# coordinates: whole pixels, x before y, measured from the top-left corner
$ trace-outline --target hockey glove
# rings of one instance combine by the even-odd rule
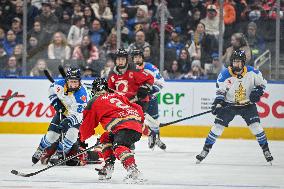
[[[264,89],[260,86],[256,86],[251,92],[249,98],[252,103],[255,103],[260,101],[260,97],[264,94]]]
[[[54,100],[51,104],[57,112],[61,112],[59,111],[64,112],[66,109],[62,102],[58,99],[58,98]]]
[[[222,99],[215,99],[213,103],[211,108],[213,116],[214,115],[216,115],[220,113],[223,109],[226,104],[226,102]]]
[[[146,85],[143,85],[139,87],[137,92],[137,96],[139,100],[146,98],[150,93],[151,91],[150,87]]]
[[[64,130],[68,130],[68,128],[72,127],[72,123],[70,119],[66,118],[65,118],[60,122],[59,126],[58,124],[59,129]]]

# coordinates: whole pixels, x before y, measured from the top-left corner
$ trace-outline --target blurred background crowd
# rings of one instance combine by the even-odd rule
[[[121,0],[121,7],[116,0],[83,0],[79,1],[73,0],[27,0],[27,4],[18,0],[0,0],[0,77],[19,77],[23,76],[40,77],[44,76],[43,70],[47,69],[56,78],[59,74],[57,68],[60,64],[66,68],[74,64],[80,66],[83,71],[85,77],[107,77],[110,71],[114,66],[114,54],[117,48],[122,47],[126,48],[130,54],[133,49],[140,48],[144,53],[145,61],[150,62],[160,68],[165,79],[216,79],[220,71],[229,65],[230,56],[233,50],[238,49],[245,50],[247,57],[247,64],[262,70],[267,79],[277,80],[284,79],[284,37],[284,1],[281,0],[279,7],[276,0],[226,0],[222,1],[208,0]],[[26,5],[26,19],[24,19],[24,5]],[[121,18],[119,32],[117,18]],[[164,30],[161,32],[161,19],[163,21]]]

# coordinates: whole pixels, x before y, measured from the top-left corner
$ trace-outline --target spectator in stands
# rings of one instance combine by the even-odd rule
[[[150,21],[148,15],[148,7],[145,5],[138,5],[137,11],[135,17],[128,20],[126,24],[126,25],[128,28],[130,32],[130,36],[133,36],[133,34],[135,31],[135,27],[137,24],[141,24],[148,23]]]
[[[182,49],[180,52],[178,60],[179,68],[179,72],[180,70],[182,74],[187,73],[190,71],[191,67],[191,59],[187,50],[186,49]]]
[[[81,77],[86,78],[94,77],[93,71],[94,73],[94,71],[92,67],[88,65],[87,65],[83,67],[83,76]]]
[[[18,63],[21,65],[22,64],[23,46],[22,44],[17,44],[14,49],[13,54],[16,58]]]
[[[180,31],[178,31],[174,29],[171,33],[170,40],[166,45],[166,48],[173,49],[175,49],[176,55],[178,57],[182,48],[184,48],[184,44],[181,42],[180,37]]]
[[[159,1],[159,3],[157,7],[156,15],[155,16],[155,20],[157,20],[160,25],[161,15],[162,5],[162,1]],[[171,21],[173,18],[168,9],[167,5],[167,1],[164,1],[165,5],[166,4],[164,12],[165,12],[165,23],[168,23],[170,19]]]
[[[191,66],[191,70],[187,73],[183,75],[181,79],[207,79],[207,75],[206,77],[204,70],[201,68],[201,64],[200,60],[193,60]]]
[[[5,38],[5,33],[4,29],[0,27],[0,44],[2,44],[4,42]]]
[[[45,60],[43,59],[38,59],[35,66],[34,66],[30,72],[30,74],[29,75],[33,77],[35,76],[37,77],[41,77],[45,76],[44,71],[44,70],[48,70],[48,71],[52,76],[52,73],[47,66],[47,64]]]
[[[164,79],[181,79],[182,75],[182,73],[180,71],[179,65],[177,61],[178,60],[173,60],[169,71],[165,70],[163,71],[163,75]]]
[[[197,26],[194,32],[189,35],[189,41],[187,46],[189,46],[189,50],[190,56],[194,59],[200,59],[201,63],[201,67],[204,68],[204,64],[206,63],[210,63],[212,61],[211,59],[211,55],[213,52],[217,52],[218,48],[218,43],[217,39],[213,36],[206,33],[205,30],[205,26],[204,24],[200,22]]]
[[[107,30],[111,30],[110,29],[112,25],[113,15],[109,6],[108,5],[108,1],[106,0],[99,0],[98,3],[96,3],[92,4],[92,8],[94,12],[96,18],[100,20],[106,27]]]
[[[93,19],[94,21],[95,15],[92,8],[88,5],[89,6],[85,6],[84,9],[83,15],[85,19],[85,23],[86,27],[91,28],[92,24]]]
[[[114,55],[117,49],[117,38],[116,33],[112,33],[114,32],[110,33],[106,41],[103,46],[103,50],[106,56],[110,55]]]
[[[51,12],[51,4],[48,2],[43,2],[42,5],[42,11],[40,15],[36,17],[36,20],[40,21],[42,28],[42,29],[50,35],[54,34],[57,31],[59,22],[57,16]]]
[[[3,69],[8,59],[7,53],[5,51],[2,43],[0,43],[0,69]]]
[[[23,37],[22,26],[21,19],[18,17],[14,17],[12,21],[11,29],[13,30],[15,35],[16,35],[16,42],[19,43],[23,43]]]
[[[111,57],[107,57],[107,59],[103,69],[101,70],[100,77],[105,78],[107,79],[111,70],[114,68],[114,62],[112,58]]]
[[[11,21],[14,15],[15,9],[13,4],[8,0],[1,0],[0,3],[0,27],[1,27],[6,31],[10,29],[10,27]]]
[[[44,47],[43,46],[39,46],[39,42],[37,38],[33,36],[31,36],[28,40],[27,55],[27,59],[30,60],[37,60],[39,58],[44,58],[42,57],[46,58],[47,57],[45,53]]]
[[[33,27],[34,19],[35,21],[36,16],[38,16],[40,12],[39,13],[39,9],[30,2],[33,0],[27,0],[27,12],[28,10],[27,15],[27,28],[29,29]]]
[[[154,1],[155,0],[143,0],[146,5],[147,5],[148,9],[148,15],[151,19],[152,21],[154,17],[155,16],[157,11],[157,7]]]
[[[246,64],[249,65],[253,65],[251,61],[250,63],[251,57],[251,50],[245,37],[243,33],[234,33],[231,37],[231,46],[227,48],[225,53],[222,58],[222,61],[226,67],[230,65],[230,58],[233,52],[234,51],[240,49],[240,50],[244,50],[246,54]]]
[[[65,35],[61,32],[56,32],[53,36],[53,38],[50,45],[48,47],[48,58],[51,59],[67,60],[70,59],[71,55],[71,48],[68,46],[67,41]]]
[[[201,19],[206,17],[206,9],[203,4],[202,1],[198,0],[192,0],[188,1],[188,0],[183,2],[184,4],[184,9],[183,14],[186,15],[186,14],[193,15],[193,13],[194,9],[198,9],[200,11],[201,15]]]
[[[184,22],[183,29],[186,30],[182,32],[186,35],[187,34],[193,33],[194,31],[201,19],[201,13],[199,9],[195,8],[195,10],[194,8],[189,16],[187,13],[187,17],[185,20],[184,18]]]
[[[59,23],[60,22],[58,29],[60,31],[66,35],[68,35],[68,33],[71,27],[71,17],[72,13],[70,11],[66,10],[64,10],[62,14],[62,18],[61,16]]]
[[[261,35],[257,31],[257,27],[256,23],[252,22],[250,22],[247,27],[247,31],[245,35],[247,39],[249,47],[251,48],[252,58],[252,60],[254,60],[264,52],[266,48],[265,46],[265,42]]]
[[[28,38],[30,38],[30,36],[33,36],[38,39],[38,45],[40,46],[44,46],[48,44],[50,40],[50,37],[48,33],[45,33],[47,32],[43,30],[41,25],[40,21],[35,21],[33,25],[32,31],[31,29],[28,33]]]
[[[102,27],[101,23],[98,19],[94,19],[92,23],[92,27],[90,31],[89,32],[90,37],[91,35],[91,40],[92,44],[93,44],[99,47],[105,42],[107,35],[105,31]]]
[[[148,46],[150,47],[150,44],[149,43],[145,41],[145,35],[144,31],[141,30],[141,31],[136,32],[135,37],[135,42],[131,43],[128,48],[128,52],[131,53],[133,53],[131,52],[135,49],[143,49]]]
[[[224,65],[219,61],[219,57],[218,53],[213,53],[212,56],[212,63],[208,64],[205,64],[205,73],[208,77],[208,79],[212,79],[216,80],[220,72],[224,69],[225,69]]]
[[[73,4],[73,13],[72,18],[76,16],[84,17],[82,16],[84,15],[82,11],[82,7],[80,1],[75,2],[77,1],[75,1]]]
[[[68,33],[67,41],[69,45],[73,48],[81,44],[83,36],[86,34],[84,27],[85,23],[84,17],[78,16],[74,16],[72,20],[73,20],[73,24],[70,29]]]
[[[10,30],[9,30],[6,35],[6,39],[4,39],[3,44],[3,48],[4,46],[5,52],[9,55],[7,56],[11,56],[13,53],[15,47],[17,43],[16,42],[16,34],[15,36],[14,31]]]
[[[218,11],[216,6],[212,4],[207,6],[207,14],[205,18],[200,20],[200,22],[204,23],[205,27],[205,32],[208,34],[215,36],[215,37],[217,40],[220,34],[219,27],[219,20],[220,22]],[[221,34],[224,32],[225,27],[223,21],[223,30]]]
[[[51,11],[57,18],[61,18],[63,13],[64,8],[63,3],[57,0],[49,0],[49,2],[51,6]]]
[[[87,35],[85,35],[82,40],[81,45],[76,47],[75,48],[73,52],[72,59],[76,60],[80,60],[84,61],[88,64],[90,64],[94,61],[99,59],[99,51],[97,47],[91,43],[90,37]]]
[[[5,66],[1,73],[0,72],[0,76],[5,77],[17,77],[22,76],[22,70],[19,66],[17,62],[16,57],[12,55],[12,56],[9,57],[8,61]]]
[[[152,56],[151,52],[151,48],[149,46],[145,46],[147,47],[144,47],[143,51],[144,59],[145,62],[149,62],[157,66],[157,63]]]

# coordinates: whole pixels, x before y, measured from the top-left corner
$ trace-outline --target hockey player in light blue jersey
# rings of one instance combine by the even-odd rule
[[[264,92],[266,81],[262,76],[261,72],[250,66],[245,66],[246,58],[245,52],[241,50],[237,50],[232,53],[230,66],[219,74],[217,81],[216,97],[212,107],[212,111],[213,115],[216,115],[215,124],[211,129],[205,141],[202,152],[196,157],[199,164],[208,154],[218,137],[222,134],[225,127],[233,120],[236,115],[240,115],[244,119],[253,135],[255,135],[258,142],[263,151],[264,156],[267,162],[271,163],[273,159],[269,149],[267,139],[264,130],[260,125],[260,119],[257,110],[256,104],[260,99]]]
[[[134,49],[132,52],[132,59],[137,69],[142,69],[153,76],[154,78],[154,83],[152,87],[149,104],[146,113],[147,113],[145,117],[145,124],[149,126],[151,130],[151,134],[148,138],[148,145],[150,149],[154,149],[155,144],[156,145],[163,150],[167,149],[166,148],[166,146],[160,139],[160,130],[158,121],[157,121],[159,116],[158,111],[158,101],[156,96],[160,91],[163,87],[165,82],[163,77],[162,77],[158,68],[152,64],[148,62],[144,62],[144,57],[143,52],[139,49]]]
[[[59,159],[68,154],[74,143],[77,141],[79,129],[80,124],[83,118],[83,111],[89,99],[88,95],[87,90],[81,83],[81,74],[79,68],[72,67],[67,70],[65,79],[61,79],[56,81],[50,86],[49,91],[49,98],[52,105],[56,111],[56,113],[51,122],[48,129],[47,133],[43,137],[36,151],[32,157],[32,162],[35,164],[42,159],[44,151],[59,139],[62,132],[65,133],[63,140],[58,144],[56,155],[59,156]],[[47,161],[50,159],[45,159],[43,161]],[[41,162],[46,163],[48,162]]]

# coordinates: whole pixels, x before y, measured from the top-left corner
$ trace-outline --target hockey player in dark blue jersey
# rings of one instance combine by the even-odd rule
[[[160,91],[163,87],[165,82],[163,77],[162,77],[158,68],[152,64],[148,62],[144,62],[144,57],[143,52],[139,49],[134,49],[132,52],[132,59],[137,69],[142,69],[153,76],[154,78],[154,84],[152,87],[150,98],[149,106],[148,106],[145,117],[145,124],[149,126],[151,129],[151,133],[148,139],[148,145],[150,149],[154,149],[155,145],[156,145],[163,150],[167,149],[166,148],[166,146],[160,139],[160,131],[158,119],[159,116],[158,111],[158,101],[156,96]]]
[[[53,107],[57,111],[51,122],[48,129],[47,133],[43,137],[36,151],[32,157],[32,161],[35,165],[44,155],[44,151],[54,143],[58,141],[62,132],[64,133],[64,137],[57,147],[57,151],[55,155],[61,158],[69,153],[74,143],[77,141],[79,129],[80,124],[83,118],[83,111],[89,99],[88,95],[87,90],[81,83],[81,74],[79,68],[72,67],[67,70],[66,79],[60,79],[56,81],[50,86],[49,91],[49,98]],[[48,161],[50,159],[44,159],[44,161]],[[45,164],[47,162],[41,162]]]

